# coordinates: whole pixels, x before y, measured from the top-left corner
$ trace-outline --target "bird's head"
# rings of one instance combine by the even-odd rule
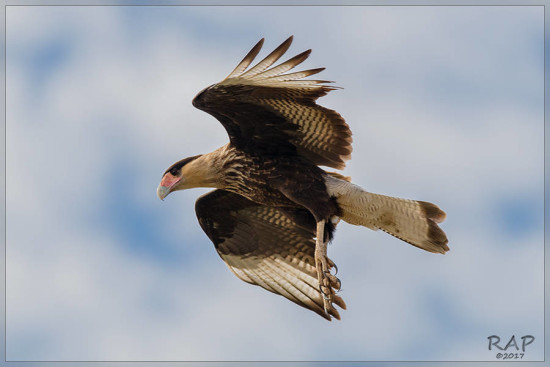
[[[198,156],[189,157],[181,160],[175,163],[166,170],[157,189],[157,195],[162,201],[170,193],[174,191],[204,186],[205,182],[204,173],[201,164],[196,160],[203,155],[196,155]]]

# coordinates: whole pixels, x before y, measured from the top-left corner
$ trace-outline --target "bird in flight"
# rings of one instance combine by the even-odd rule
[[[324,170],[320,166],[343,169],[352,152],[352,133],[340,114],[317,104],[316,99],[337,88],[322,80],[304,79],[325,69],[321,68],[292,72],[288,72],[307,59],[312,50],[307,50],[271,68],[288,49],[292,42],[291,36],[255,66],[248,68],[261,49],[264,39],[258,42],[227,78],[202,90],[193,100],[193,105],[218,119],[229,135],[229,143],[212,152],[185,158],[166,169],[156,193],[162,201],[170,192],[198,187],[216,188],[196,199],[195,210],[201,227],[213,243],[219,255],[235,275],[244,281],[281,295],[329,320],[333,317],[341,319],[336,306],[344,310],[347,306],[337,292],[340,288],[340,282],[333,272],[337,265],[327,257],[327,244],[332,240],[338,220],[376,230],[380,229],[399,239],[429,252],[443,254],[449,250],[447,237],[437,224],[445,219],[446,214],[435,205],[427,202],[403,199],[370,193],[351,183],[349,177]]]

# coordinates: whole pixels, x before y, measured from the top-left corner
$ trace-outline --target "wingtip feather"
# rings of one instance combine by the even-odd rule
[[[311,49],[303,52],[274,67],[270,69],[266,70],[255,76],[255,78],[261,79],[265,79],[279,76],[283,77],[287,74],[283,74],[292,69],[307,59],[311,53]]]
[[[243,74],[240,77],[248,79],[256,75],[261,73],[271,66],[274,63],[283,55],[284,55],[292,43],[293,37],[291,36],[284,41],[280,45],[261,61]]]
[[[261,38],[251,50],[247,54],[241,61],[233,71],[228,75],[226,79],[234,77],[241,75],[252,62],[260,51],[264,43],[265,38]]]

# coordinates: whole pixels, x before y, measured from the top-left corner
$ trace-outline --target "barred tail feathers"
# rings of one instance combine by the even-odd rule
[[[435,253],[444,253],[449,250],[447,237],[444,232],[437,224],[445,220],[446,214],[434,204],[426,202],[403,199],[370,193],[358,186],[329,174],[326,179],[327,189],[330,195],[336,197],[342,212],[340,218],[351,224],[364,226],[374,230],[380,229],[408,243],[427,251]]]

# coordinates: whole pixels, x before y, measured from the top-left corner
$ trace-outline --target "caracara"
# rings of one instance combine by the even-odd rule
[[[427,202],[396,198],[370,193],[351,183],[349,177],[326,171],[318,166],[343,169],[352,152],[352,135],[348,125],[338,113],[317,104],[315,100],[336,88],[322,80],[302,79],[325,70],[321,68],[295,72],[288,72],[309,57],[310,49],[276,66],[271,67],[288,49],[292,41],[290,37],[254,67],[248,68],[261,49],[264,39],[259,41],[226,79],[203,90],[193,99],[193,105],[217,118],[229,134],[229,143],[212,152],[183,159],[167,169],[156,192],[161,200],[173,191],[201,187],[211,187],[216,189],[198,198],[195,208],[200,225],[215,246],[218,253],[235,275],[246,282],[258,285],[315,312],[329,320],[340,317],[335,305],[345,310],[346,304],[336,293],[340,288],[340,282],[331,271],[336,266],[327,256],[327,246],[340,219],[352,224],[384,231],[423,250],[442,254],[449,250],[446,235],[437,224],[445,219],[445,213],[435,205]]]

